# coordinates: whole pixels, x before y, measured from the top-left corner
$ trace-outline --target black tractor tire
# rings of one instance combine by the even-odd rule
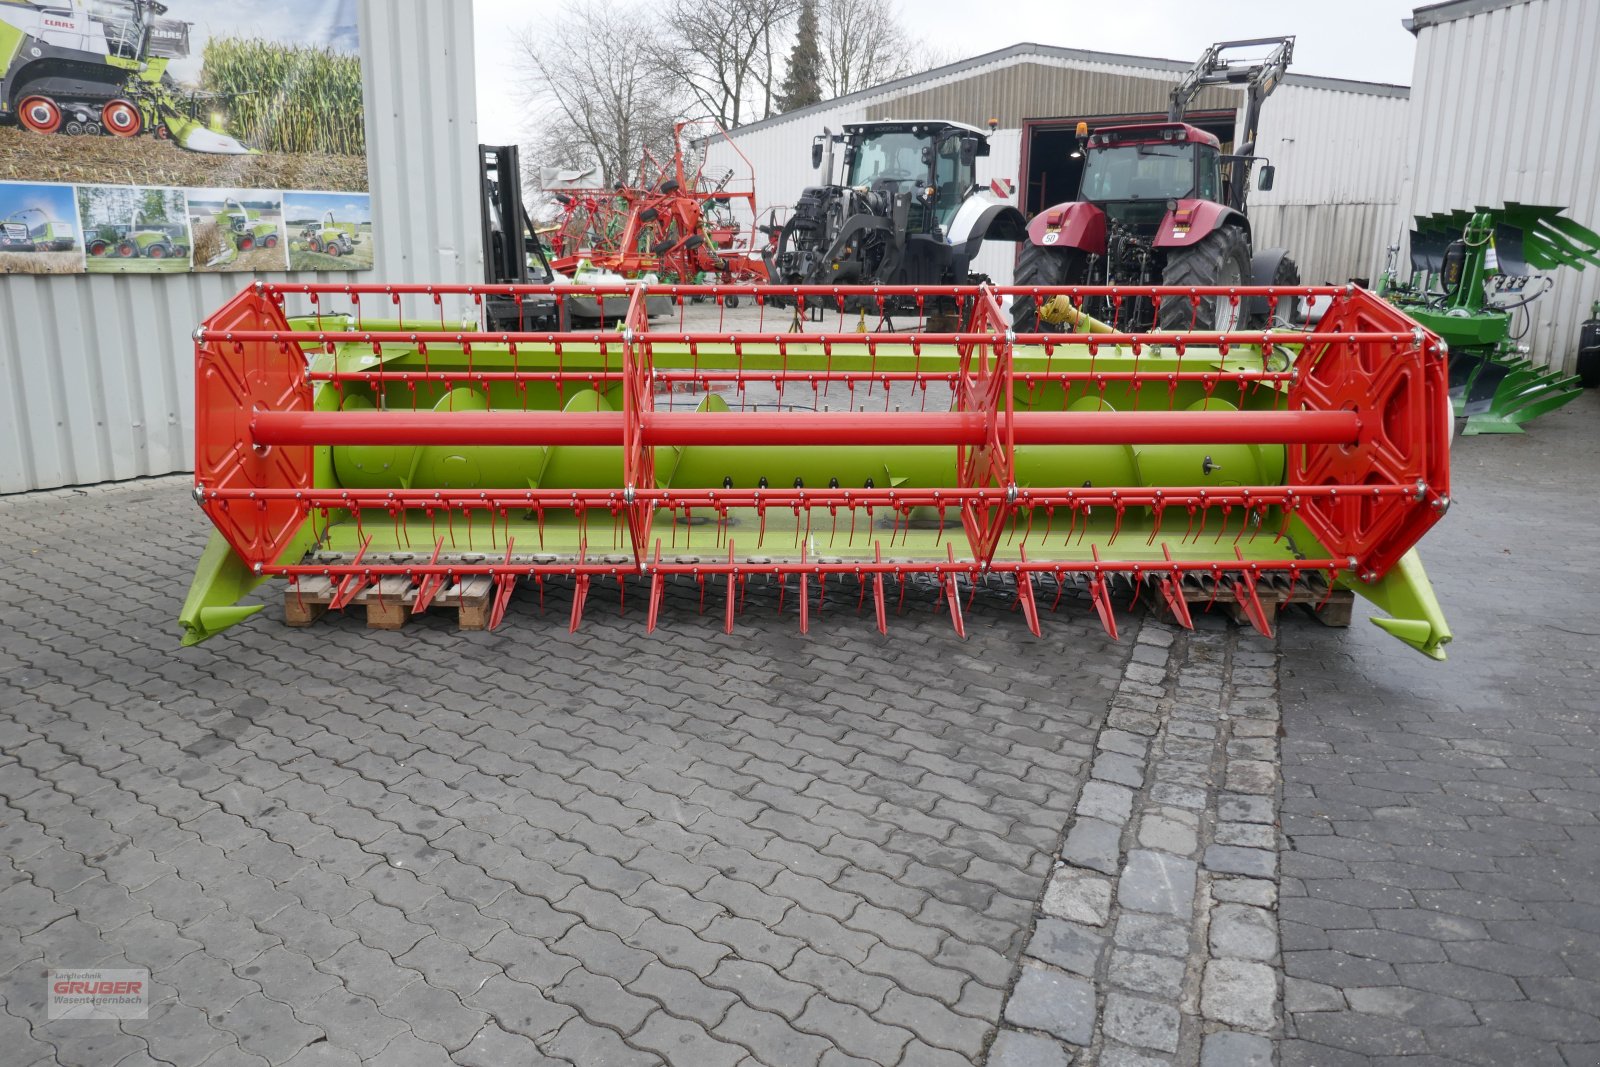
[[[666,253],[678,243],[676,239],[670,237],[651,245],[650,251],[654,255],[661,255]]]
[[[662,194],[670,194],[676,192],[680,187],[678,182],[674,179],[668,179],[659,186],[659,192]]]
[[[1262,330],[1272,328],[1272,320],[1276,319],[1292,326],[1298,326],[1301,320],[1298,298],[1279,297],[1275,309],[1270,311],[1267,297],[1249,299],[1244,328],[1252,330]],[[1291,256],[1283,255],[1275,261],[1271,277],[1256,278],[1252,269],[1251,284],[1278,287],[1298,287],[1301,282],[1298,266]]]
[[[1062,286],[1082,284],[1085,272],[1085,256],[1077,249],[1057,249],[1025,242],[1020,246],[1013,283],[1018,286]],[[1064,333],[1064,326],[1038,320],[1036,300],[1031,296],[1015,296],[1013,300],[1012,311],[1013,329],[1019,333]]]
[[[739,308],[740,302],[740,298],[738,294],[729,294],[724,299],[724,306],[730,310]]]
[[[1250,278],[1250,244],[1246,233],[1238,226],[1222,226],[1192,246],[1169,251],[1162,280],[1164,286],[1248,285]],[[1162,299],[1157,327],[1162,330],[1186,330],[1209,331],[1217,328],[1217,299],[1204,298],[1197,308],[1186,298],[1169,296]],[[1235,329],[1243,326],[1244,307],[1241,299]]]
[[[640,211],[639,218],[641,222],[654,222],[659,216],[659,211],[655,208],[645,208]]]

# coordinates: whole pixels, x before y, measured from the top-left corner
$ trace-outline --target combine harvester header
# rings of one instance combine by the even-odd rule
[[[492,590],[489,626],[497,625],[519,580],[570,579],[574,630],[596,579],[648,582],[647,628],[658,625],[666,583],[677,578],[719,592],[730,632],[749,578],[794,579],[799,627],[807,629],[813,592],[842,579],[871,604],[880,631],[911,578],[935,584],[956,631],[963,634],[962,586],[1006,581],[1032,633],[1041,633],[1040,597],[1080,589],[1114,637],[1117,600],[1146,591],[1185,625],[1197,590],[1225,591],[1264,634],[1275,590],[1315,576],[1363,595],[1393,616],[1373,621],[1435,659],[1451,636],[1412,547],[1448,508],[1450,414],[1444,349],[1437,338],[1373,295],[1352,287],[1234,288],[666,286],[648,290],[677,303],[679,329],[650,328],[643,287],[253,285],[198,329],[196,498],[216,527],[180,618],[191,645],[261,610],[236,602],[267,577],[330,588],[329,607],[385,595],[417,613],[465,582]],[[1283,300],[1332,298],[1315,331],[1122,333],[1081,313],[1082,302]],[[615,329],[491,334],[445,321],[446,298],[600,299]],[[960,333],[855,333],[850,328],[861,306],[903,301],[959,312]],[[760,332],[684,330],[681,309],[695,297],[728,304],[736,296],[761,308]],[[1035,298],[1042,317],[1071,320],[1082,333],[1015,335],[1002,305],[1007,295]],[[441,309],[432,321],[395,320],[405,296],[426,298]],[[839,318],[829,333],[792,332],[817,307]]]

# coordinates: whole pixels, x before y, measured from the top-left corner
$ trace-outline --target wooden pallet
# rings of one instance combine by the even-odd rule
[[[1302,606],[1324,626],[1348,627],[1352,622],[1354,593],[1346,588],[1335,588],[1330,595],[1325,579],[1319,574],[1301,577],[1291,584],[1286,576],[1265,576],[1258,580],[1256,594],[1267,620],[1274,620],[1291,607]],[[1232,582],[1226,579],[1219,584],[1209,575],[1189,574],[1181,586],[1185,601],[1192,614],[1209,610],[1225,610],[1235,623],[1249,626],[1251,622]],[[1154,600],[1157,615],[1166,621],[1174,621],[1170,608],[1157,596]]]
[[[414,613],[417,589],[408,578],[390,577],[380,580],[351,599],[350,606],[364,608],[369,629],[401,629]],[[429,611],[456,611],[460,630],[483,630],[487,628],[492,605],[493,582],[487,577],[473,576],[439,591],[428,606]],[[325,577],[301,577],[298,587],[290,585],[284,592],[284,621],[291,626],[308,626],[328,611],[337,591],[336,583]]]

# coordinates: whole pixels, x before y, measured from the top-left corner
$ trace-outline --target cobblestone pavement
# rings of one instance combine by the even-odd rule
[[[1600,572],[1593,545],[1600,518],[1595,483],[1600,446],[1600,397],[1593,393],[1536,423],[1526,437],[1477,437],[1455,441],[1453,511],[1422,546],[1456,636],[1444,665],[1398,651],[1392,640],[1359,620],[1348,632],[1293,628],[1283,634],[1284,761],[1282,930],[1289,1032],[1281,1057],[1286,1067],[1441,1063],[1593,1066],[1600,1061],[1600,690],[1595,663],[1600,649]]]
[[[1267,1067],[1279,1025],[1276,813],[1278,712],[1274,649],[1252,633],[1231,632],[1217,615],[1201,615],[1197,632],[1184,635],[1154,623],[1143,627],[1101,736],[1090,782],[1082,789],[1057,870],[1044,894],[1040,918],[1006,1009],[1007,1024],[996,1040],[988,1067],[1031,1067],[1068,1062],[1069,1053],[1083,1048],[1078,1063],[1130,1067],[1201,1063],[1209,1067]]]
[[[449,619],[422,619],[399,633],[367,631],[355,615],[288,630],[278,606],[209,644],[180,651],[173,620],[206,531],[179,478],[0,501],[0,565],[7,587],[0,656],[0,1061],[10,1064],[536,1064],[969,1064],[985,1056],[1131,643],[1112,644],[1084,605],[1050,618],[1046,641],[1033,640],[1002,597],[979,598],[963,644],[923,598],[881,638],[844,594],[813,620],[809,639],[757,595],[730,638],[686,596],[669,605],[662,631],[646,637],[639,595],[621,619],[597,587],[581,632],[568,635],[563,590],[540,617],[535,595],[521,591],[500,631],[460,634]],[[46,1021],[45,967],[147,967],[154,979],[148,1020]]]

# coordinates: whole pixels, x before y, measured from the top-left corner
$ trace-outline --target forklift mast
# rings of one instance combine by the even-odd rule
[[[518,147],[479,145],[480,202],[486,284],[541,285],[554,283],[555,275],[534,230],[523,203]],[[553,296],[529,296],[519,302],[510,295],[489,295],[484,302],[487,329],[543,328],[561,322],[562,310]],[[530,267],[530,256],[538,265]]]

